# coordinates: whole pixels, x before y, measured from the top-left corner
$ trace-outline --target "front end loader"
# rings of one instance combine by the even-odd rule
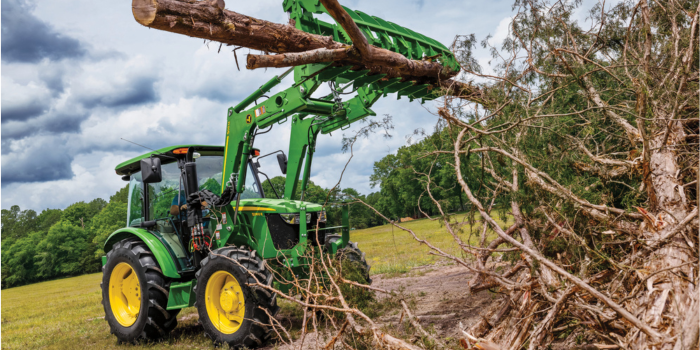
[[[328,227],[324,205],[304,201],[318,135],[330,133],[375,114],[370,108],[378,99],[389,94],[425,101],[439,97],[437,90],[427,85],[377,74],[336,63],[318,63],[295,67],[267,82],[237,105],[228,109],[224,145],[178,145],[155,150],[117,165],[116,171],[129,185],[127,226],[110,235],[104,245],[102,292],[105,318],[119,342],[164,339],[177,324],[176,316],[182,308],[196,306],[204,331],[217,344],[226,344],[233,348],[256,348],[271,337],[270,320],[278,311],[275,291],[290,292],[291,285],[274,276],[307,276],[310,257],[318,251],[346,259],[360,269],[365,283],[371,283],[368,265],[363,254],[349,236],[350,227],[347,206],[342,206],[340,227]],[[410,30],[363,13],[346,9],[373,45],[416,59],[427,56],[436,57],[446,66],[457,65],[454,56],[444,45]],[[284,193],[265,194],[260,179],[260,145],[255,142],[276,125],[291,122],[290,146],[287,152],[274,151],[285,178]],[[324,7],[314,0],[285,0],[283,6],[299,30],[332,37],[337,41],[351,43],[341,26],[319,20],[313,16],[325,13]],[[293,86],[271,96],[265,95],[293,72]],[[322,84],[329,84],[331,93],[320,97],[314,94]]]

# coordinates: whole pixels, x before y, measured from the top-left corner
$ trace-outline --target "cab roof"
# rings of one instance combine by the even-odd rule
[[[173,154],[173,150],[181,148],[185,148],[194,147],[194,150],[204,156],[219,155],[224,155],[224,146],[204,145],[176,145],[163,148],[144,154],[121,163],[115,168],[117,174],[121,176],[126,175],[130,175],[141,170],[139,160],[153,156],[161,159],[162,164],[174,162],[176,158],[183,158],[185,155],[177,155]]]

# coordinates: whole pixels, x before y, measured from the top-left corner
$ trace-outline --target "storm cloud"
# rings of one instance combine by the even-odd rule
[[[116,81],[103,84],[95,91],[85,91],[83,95],[78,97],[85,107],[92,108],[99,106],[108,107],[125,107],[153,102],[157,100],[158,96],[154,87],[156,81],[156,77],[150,76],[137,76],[135,77],[126,79],[121,77]]]
[[[2,0],[2,34],[1,45],[3,61],[12,62],[38,62],[45,58],[53,60],[80,57],[86,54],[84,46],[76,39],[63,35],[44,22],[35,17],[31,12],[32,4],[26,1],[18,0]]]
[[[72,157],[65,147],[65,139],[60,137],[47,137],[41,139],[17,143],[12,146],[12,153],[2,155],[2,180],[3,184],[7,183],[36,182],[50,181],[71,178],[73,175],[71,168]]]

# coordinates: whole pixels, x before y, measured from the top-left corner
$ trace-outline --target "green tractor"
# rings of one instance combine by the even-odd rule
[[[224,146],[184,145],[162,148],[119,164],[115,170],[129,185],[127,226],[111,234],[104,245],[102,292],[104,309],[111,331],[120,342],[163,339],[176,327],[176,316],[182,308],[196,306],[204,331],[217,344],[228,344],[231,348],[258,347],[271,337],[270,320],[278,311],[276,296],[269,287],[287,293],[292,286],[278,282],[273,276],[293,273],[302,278],[308,275],[309,254],[322,250],[331,255],[350,259],[361,269],[366,283],[370,283],[369,267],[356,243],[350,242],[347,206],[343,206],[341,226],[327,228],[325,207],[304,201],[318,134],[330,133],[375,114],[370,108],[379,98],[391,93],[423,101],[439,97],[437,90],[428,85],[375,74],[334,63],[321,63],[295,67],[267,82],[237,105],[228,109]],[[409,58],[436,57],[443,65],[459,69],[454,56],[444,45],[410,30],[365,14],[346,9],[373,45],[401,53]],[[285,0],[283,6],[300,30],[333,37],[337,41],[350,43],[342,27],[315,19],[313,15],[328,12],[315,0]],[[259,159],[275,153],[282,173],[286,175],[284,193],[274,193],[276,198],[267,198],[263,192]],[[273,127],[288,121],[292,123],[289,152],[277,151],[261,156],[255,141]],[[293,71],[295,80],[292,86],[269,97],[264,95]],[[320,98],[311,96],[325,82],[331,86],[331,94]],[[340,95],[353,97],[343,101]]]
[[[181,308],[196,305],[204,330],[215,342],[248,347],[259,346],[271,335],[265,325],[277,313],[276,294],[252,283],[273,286],[273,268],[284,274],[291,270],[298,274],[304,274],[306,248],[310,245],[334,254],[341,250],[353,250],[349,257],[359,256],[369,281],[369,269],[363,255],[348,239],[347,209],[343,210],[343,227],[326,227],[326,214],[321,205],[295,200],[265,198],[259,175],[259,163],[255,157],[248,162],[241,193],[237,193],[235,208],[230,205],[222,206],[222,211],[212,204],[195,209],[185,201],[188,193],[221,193],[225,154],[224,146],[183,145],[164,148],[127,161],[117,166],[116,171],[129,181],[128,226],[115,232],[106,241],[102,285],[104,310],[112,331],[120,341],[131,342],[141,338],[160,339],[176,326],[176,317]],[[189,225],[187,216],[197,210],[201,212],[200,223]],[[289,286],[274,284],[277,289],[287,291]],[[260,153],[254,148],[252,157]],[[193,225],[199,232],[192,234]],[[334,235],[326,232],[341,232]]]

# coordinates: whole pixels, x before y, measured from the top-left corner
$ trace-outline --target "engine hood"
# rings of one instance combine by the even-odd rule
[[[241,199],[239,209],[241,212],[252,211],[258,212],[279,213],[296,213],[300,212],[302,207],[305,207],[307,212],[315,212],[323,210],[320,204],[295,200],[264,198],[255,198],[253,199]]]

